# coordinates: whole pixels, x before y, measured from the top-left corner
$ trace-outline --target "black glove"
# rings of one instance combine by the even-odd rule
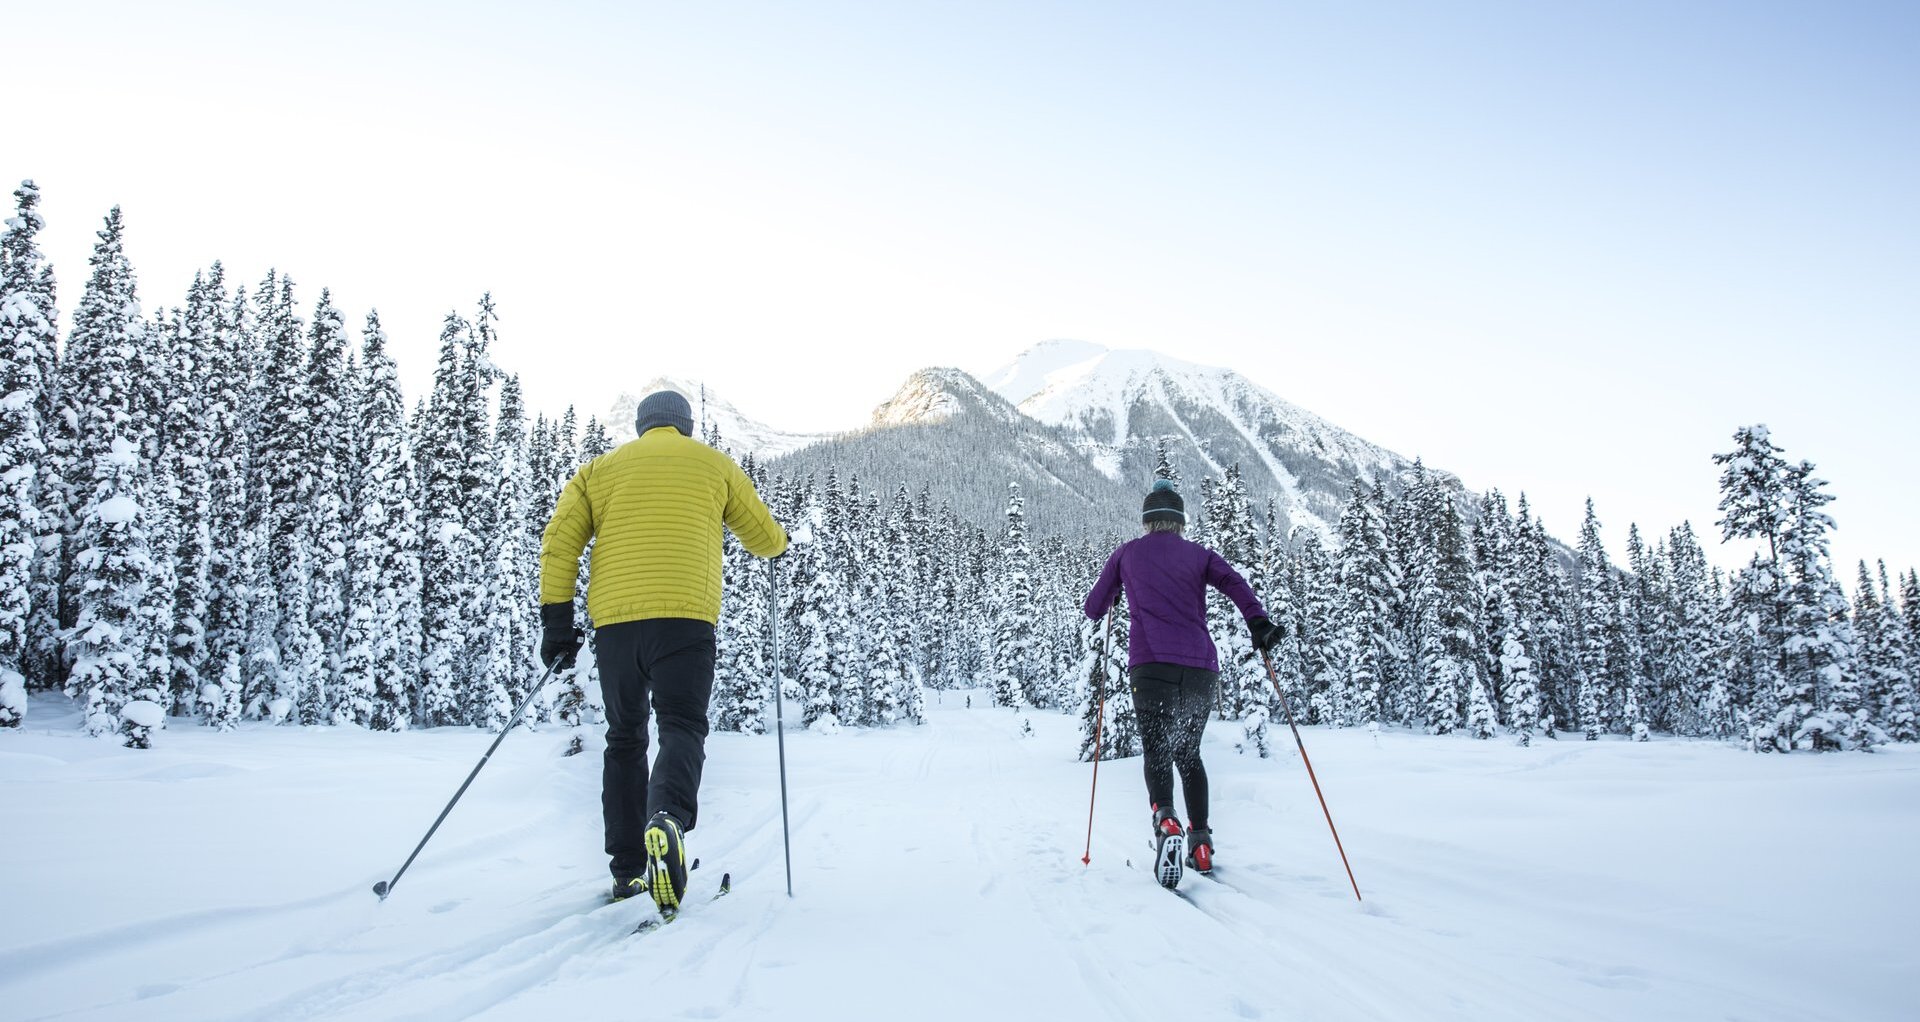
[[[1263,616],[1248,619],[1248,626],[1252,643],[1256,650],[1264,652],[1269,650],[1286,636],[1284,627],[1271,621],[1269,618]]]
[[[541,649],[541,660],[544,667],[553,668],[557,662],[573,660],[584,643],[584,633],[573,626],[573,605],[569,603],[542,604],[541,611],[543,630]]]

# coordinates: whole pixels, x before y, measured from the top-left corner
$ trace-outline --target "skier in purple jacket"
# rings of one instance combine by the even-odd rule
[[[1144,749],[1144,771],[1153,817],[1157,878],[1166,887],[1178,885],[1183,863],[1204,874],[1212,871],[1214,849],[1209,825],[1207,776],[1200,757],[1201,740],[1218,688],[1218,658],[1206,621],[1206,587],[1211,586],[1233,601],[1247,621],[1254,647],[1266,651],[1284,635],[1281,627],[1272,623],[1248,583],[1218,554],[1181,536],[1186,523],[1183,499],[1170,480],[1158,480],[1143,502],[1142,521],[1146,534],[1119,547],[1109,558],[1083,606],[1088,618],[1099,619],[1115,605],[1123,588],[1129,598],[1129,679]],[[1173,806],[1173,773],[1178,769],[1191,827],[1184,830]]]

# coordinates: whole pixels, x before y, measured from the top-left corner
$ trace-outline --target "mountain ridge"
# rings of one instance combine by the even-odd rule
[[[870,488],[925,490],[983,528],[996,529],[1004,511],[1008,481],[1021,484],[1031,526],[1037,535],[1071,535],[1131,528],[1131,512],[1151,479],[1162,446],[1184,481],[1218,476],[1237,463],[1257,511],[1271,498],[1283,535],[1302,528],[1331,541],[1353,480],[1399,490],[1414,476],[1417,463],[1346,430],[1254,383],[1232,369],[1200,365],[1152,351],[1116,349],[1085,341],[1055,340],[1038,343],[1008,363],[981,377],[951,366],[918,369],[872,412],[866,427],[829,434],[791,434],[751,419],[715,393],[696,381],[655,380],[683,391],[721,427],[721,444],[737,454],[751,453],[778,472],[823,474],[830,467]],[[1464,502],[1471,497],[1455,477],[1441,470],[1423,469]],[[629,398],[622,417],[630,434],[632,407]]]

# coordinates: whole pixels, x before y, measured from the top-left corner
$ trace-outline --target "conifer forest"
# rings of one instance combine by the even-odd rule
[[[282,272],[239,282],[216,263],[198,274],[178,304],[142,304],[117,208],[107,216],[78,296],[63,311],[53,269],[37,247],[39,191],[25,183],[0,242],[0,727],[26,723],[29,691],[62,691],[82,707],[88,731],[145,748],[170,727],[234,728],[247,721],[396,730],[453,725],[498,730],[531,694],[530,725],[584,726],[598,720],[591,651],[540,689],[538,559],[541,536],[560,489],[581,464],[613,448],[608,422],[527,409],[516,376],[493,360],[501,319],[490,295],[444,319],[430,394],[407,403],[378,313],[351,313]],[[1246,753],[1266,756],[1286,718],[1338,727],[1402,727],[1518,742],[1671,735],[1719,739],[1763,752],[1858,750],[1919,739],[1914,678],[1920,667],[1920,574],[1862,562],[1844,575],[1829,555],[1830,494],[1811,461],[1789,459],[1763,426],[1743,426],[1700,470],[1719,473],[1721,516],[1705,535],[1686,523],[1656,533],[1628,527],[1623,564],[1611,559],[1592,503],[1571,546],[1548,535],[1525,496],[1469,495],[1433,480],[1354,480],[1335,535],[1279,527],[1274,495],[1249,492],[1237,469],[1195,479],[1163,448],[1157,472],[1186,492],[1191,538],[1214,549],[1245,575],[1287,636],[1263,663],[1232,606],[1216,596],[1209,610],[1223,669],[1217,713]],[[775,563],[749,557],[729,539],[712,725],[752,733],[771,727],[774,676],[785,678],[786,721],[819,730],[921,723],[930,690],[982,689],[1018,712],[1079,714],[1084,758],[1138,751],[1126,686],[1124,605],[1113,626],[1085,619],[1080,604],[1134,509],[1114,508],[1111,533],[1034,529],[1018,484],[979,475],[1005,510],[1000,521],[969,521],[922,488],[838,471],[795,473],[738,453],[778,520],[811,536]],[[1707,557],[1723,541],[1752,557],[1728,571]],[[575,614],[586,623],[587,557]],[[702,440],[726,450],[730,439],[708,426]]]

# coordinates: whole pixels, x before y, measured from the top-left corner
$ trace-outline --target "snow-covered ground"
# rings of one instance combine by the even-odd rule
[[[730,870],[736,890],[646,937],[626,936],[651,907],[603,904],[597,754],[564,758],[562,731],[514,733],[385,904],[369,893],[402,860],[490,740],[459,728],[399,735],[257,727],[223,737],[177,723],[146,753],[81,738],[63,701],[36,697],[27,731],[0,734],[0,1018],[121,1019],[1249,1019],[1912,1019],[1916,1010],[1920,753],[1763,757],[1696,741],[1510,743],[1309,728],[1306,738],[1367,901],[1356,904],[1296,752],[1263,761],[1233,753],[1228,725],[1209,729],[1220,880],[1188,877],[1177,897],[1155,887],[1145,870],[1147,818],[1137,758],[1103,765],[1091,867],[1081,866],[1090,768],[1071,759],[1073,720],[1044,712],[1022,738],[1017,714],[945,693],[923,729],[789,735],[795,898],[785,897],[774,739],[719,735],[710,742],[701,827],[690,836],[696,894]]]

